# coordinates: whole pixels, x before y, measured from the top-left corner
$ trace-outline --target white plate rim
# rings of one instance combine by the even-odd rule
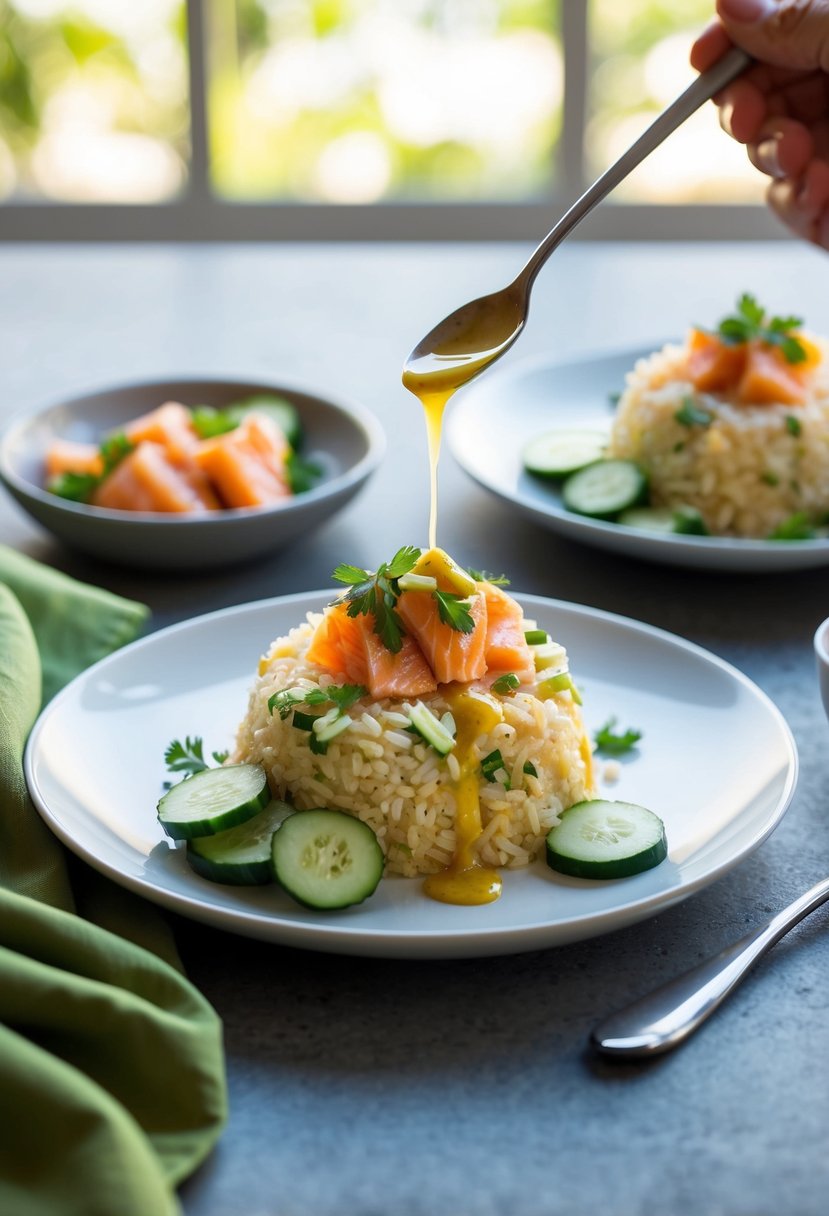
[[[253,612],[293,606],[314,610],[331,599],[332,589],[267,598],[220,609],[162,628],[114,652],[80,674],[43,709],[31,731],[24,754],[24,774],[32,800],[47,825],[70,850],[118,884],[170,910],[223,929],[295,947],[353,955],[401,958],[456,958],[518,953],[548,948],[604,934],[648,918],[708,886],[747,857],[770,836],[791,804],[798,778],[799,762],[795,741],[784,716],[768,695],[739,669],[703,647],[669,631],[606,610],[517,591],[513,595],[525,605],[574,615],[578,619],[628,629],[647,639],[665,643],[711,666],[747,691],[772,718],[788,756],[785,781],[775,806],[743,846],[724,856],[696,878],[609,910],[568,917],[564,923],[577,931],[555,941],[557,921],[486,928],[473,933],[461,928],[402,933],[393,929],[362,929],[336,923],[303,924],[249,910],[230,911],[195,896],[187,896],[125,873],[78,840],[44,798],[35,773],[40,738],[52,715],[83,685],[135,653],[152,648],[157,641],[220,620],[224,622]]]
[[[649,533],[566,511],[554,495],[545,505],[484,477],[465,450],[463,435],[473,416],[480,398],[503,390],[505,399],[512,401],[511,409],[521,409],[514,399],[516,383],[542,372],[570,374],[586,367],[625,360],[630,370],[640,358],[646,358],[669,343],[676,344],[681,340],[674,337],[644,345],[632,345],[587,352],[574,358],[561,359],[542,354],[528,357],[493,372],[485,379],[477,379],[459,393],[456,404],[450,407],[446,424],[446,441],[453,458],[470,478],[489,493],[554,531],[583,543],[667,562],[721,569],[734,558],[743,558],[740,567],[750,572],[790,569],[829,563],[829,537],[781,543],[760,539]]]

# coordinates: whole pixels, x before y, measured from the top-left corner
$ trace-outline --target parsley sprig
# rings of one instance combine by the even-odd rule
[[[374,619],[374,631],[391,653],[399,653],[406,628],[395,606],[400,594],[399,580],[413,569],[421,555],[421,549],[411,546],[405,546],[398,550],[390,562],[381,564],[375,572],[348,564],[339,564],[331,575],[335,581],[345,584],[347,588],[333,603],[337,605],[347,605],[347,614],[351,617],[370,614]],[[475,630],[475,621],[470,611],[468,598],[436,589],[429,593],[437,603],[439,619],[455,631],[469,633]],[[470,570],[472,578],[500,583],[507,581]]]
[[[447,592],[435,590],[432,594],[437,603],[440,620],[456,631],[464,633],[471,633],[475,627],[475,621],[469,610],[469,601],[461,596]]]
[[[328,704],[334,704],[342,714],[360,699],[368,695],[368,689],[361,685],[330,685],[325,689],[305,689],[297,687],[283,689],[272,695],[268,700],[268,709],[272,716],[275,710],[283,721],[297,705],[314,706]]]
[[[398,653],[402,647],[402,639],[405,633],[404,625],[396,610],[396,603],[400,592],[396,581],[413,568],[421,554],[420,548],[405,546],[398,550],[390,562],[381,564],[374,573],[345,563],[337,566],[332,575],[335,581],[346,584],[348,589],[333,602],[337,604],[347,604],[347,614],[352,618],[362,615],[372,615],[374,619],[374,631],[391,653]]]
[[[769,316],[753,295],[744,292],[737,301],[737,314],[725,317],[720,323],[717,332],[722,341],[730,345],[737,345],[755,340],[779,349],[787,363],[794,364],[803,362],[809,357],[803,344],[791,331],[799,329],[803,323],[801,318],[793,316]]]
[[[467,568],[467,573],[477,582],[486,582],[494,586],[505,587],[510,585],[510,580],[504,574],[496,575],[484,570],[478,570],[471,568]]]
[[[125,457],[134,449],[134,445],[122,431],[109,436],[100,444],[99,451],[102,468],[100,473],[80,473],[66,472],[50,480],[47,489],[56,495],[75,502],[88,503],[94,492]]]
[[[203,739],[198,736],[191,739],[188,735],[183,743],[179,740],[172,740],[165,750],[164,759],[168,771],[175,773],[182,773],[186,776],[191,776],[210,767],[203,754]],[[228,756],[228,752],[214,752],[210,754],[217,765],[222,765]]]
[[[642,732],[631,728],[621,732],[614,731],[618,720],[612,716],[604,725],[596,731],[594,736],[597,752],[616,756],[624,754],[632,750],[642,737]]]

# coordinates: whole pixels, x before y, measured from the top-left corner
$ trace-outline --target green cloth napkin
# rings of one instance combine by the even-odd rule
[[[180,1211],[172,1188],[195,1169],[215,1144],[227,1114],[220,1021],[211,1007],[182,975],[172,936],[157,910],[69,857],[41,820],[29,798],[21,768],[25,741],[42,703],[74,675],[138,634],[148,614],[145,607],[79,583],[0,545],[0,1129],[0,1212],[21,1216],[169,1216]]]

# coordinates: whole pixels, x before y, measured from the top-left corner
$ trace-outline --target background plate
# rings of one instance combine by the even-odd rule
[[[612,716],[645,732],[638,751],[622,765],[622,778],[604,791],[610,797],[643,803],[665,819],[670,852],[666,863],[634,878],[594,883],[555,875],[540,861],[528,870],[504,872],[504,894],[494,904],[476,908],[451,907],[425,898],[419,880],[388,878],[368,902],[332,916],[301,908],[276,888],[240,889],[213,884],[197,876],[158,826],[155,811],[165,773],[162,753],[170,740],[187,734],[203,736],[207,751],[227,747],[243,714],[258,658],[271,641],[332,599],[330,591],[274,599],[218,612],[160,631],[121,650],[80,675],[43,712],[30,736],[25,763],[30,792],[44,819],[70,848],[117,882],[183,914],[229,930],[293,946],[361,955],[446,958],[517,952],[552,946],[600,934],[650,916],[714,880],[762,842],[778,823],[790,801],[796,781],[797,759],[793,738],[777,708],[746,677],[711,654],[674,636],[604,612],[517,593],[528,614],[568,648],[591,732]]]
[[[611,395],[623,390],[626,374],[638,360],[663,345],[657,342],[652,347],[558,363],[547,359],[528,361],[482,377],[461,393],[448,411],[447,442],[457,462],[479,484],[538,523],[574,540],[627,555],[670,564],[735,572],[767,572],[800,569],[829,564],[829,539],[788,542],[655,534],[581,516],[564,510],[557,485],[525,473],[520,456],[524,445],[533,436],[560,426],[610,431],[613,414]]]

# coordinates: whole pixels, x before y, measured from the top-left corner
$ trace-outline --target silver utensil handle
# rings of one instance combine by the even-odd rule
[[[733,47],[715,64],[703,73],[671,104],[615,163],[599,177],[565,214],[534,251],[519,276],[529,287],[543,263],[556,247],[593,208],[599,202],[631,173],[669,135],[705,102],[710,99],[750,65],[753,59],[739,47]]]
[[[765,924],[715,956],[606,1019],[591,1032],[590,1045],[603,1054],[619,1057],[644,1057],[667,1051],[682,1042],[717,1009],[759,959],[796,924],[829,899],[829,877],[815,886]]]

